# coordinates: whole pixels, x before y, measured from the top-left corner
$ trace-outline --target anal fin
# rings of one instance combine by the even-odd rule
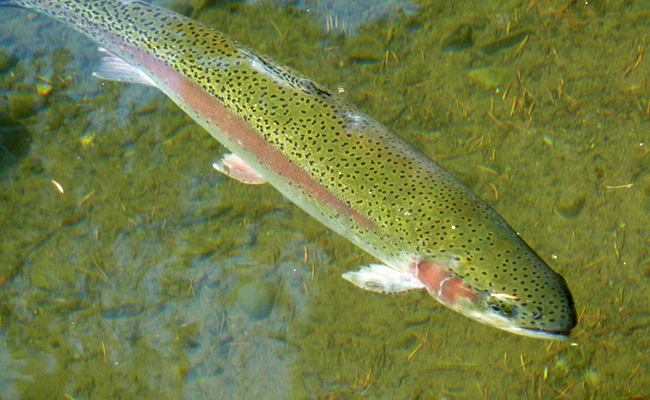
[[[229,153],[224,155],[220,161],[213,163],[213,167],[218,171],[245,184],[252,184],[257,185],[267,183],[266,179],[259,174],[243,160],[235,154]]]
[[[370,266],[362,266],[359,271],[352,272],[350,271],[343,274],[342,277],[357,286],[363,289],[383,293],[402,293],[414,290],[424,289],[425,285],[416,278],[410,273],[396,270],[386,265],[378,264],[370,264]]]

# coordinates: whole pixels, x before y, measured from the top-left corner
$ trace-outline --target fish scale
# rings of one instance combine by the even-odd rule
[[[171,11],[139,1],[83,0],[6,0],[1,3],[30,8],[59,20],[78,30],[125,62],[125,66],[143,74],[240,159],[242,168],[270,183],[288,198],[324,224],[379,259],[382,263],[344,274],[346,279],[365,289],[381,292],[399,292],[415,289],[425,289],[445,305],[475,320],[518,334],[547,339],[565,339],[576,324],[576,314],[572,298],[564,279],[550,268],[510,227],[491,207],[431,159],[380,123],[306,76],[269,58],[217,31]]]

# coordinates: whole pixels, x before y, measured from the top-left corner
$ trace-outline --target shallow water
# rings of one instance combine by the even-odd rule
[[[225,149],[160,93],[150,88],[95,80],[91,75],[98,58],[92,43],[64,26],[23,10],[0,8],[0,132],[22,130],[32,137],[28,155],[17,154],[0,175],[0,399],[94,398],[223,399],[388,398],[411,399],[649,399],[650,157],[650,62],[643,56],[650,18],[641,3],[617,2],[537,2],[385,4],[354,18],[336,2],[300,7],[303,3],[222,3],[202,8],[199,1],[165,1],[167,5],[227,33],[336,90],[418,146],[487,200],[551,266],[568,280],[581,319],[570,342],[549,342],[514,336],[468,320],[438,305],[425,292],[393,297],[361,291],[341,279],[340,274],[374,260],[321,225],[267,186],[245,186],[219,175],[210,166]],[[445,44],[461,24],[471,25],[475,42],[449,51]],[[493,41],[523,30],[534,30],[528,39],[511,46]],[[246,291],[259,289],[256,305],[242,299]],[[498,50],[488,55],[481,48],[488,45]]]

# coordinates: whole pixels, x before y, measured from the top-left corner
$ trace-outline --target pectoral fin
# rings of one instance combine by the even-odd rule
[[[342,277],[357,286],[363,289],[383,293],[401,293],[414,290],[424,289],[426,287],[410,273],[399,271],[385,265],[377,264],[372,264],[369,266],[362,266],[360,270],[355,272],[345,272]]]
[[[260,175],[251,167],[239,157],[232,153],[228,153],[223,156],[221,160],[213,164],[213,167],[218,171],[245,184],[263,184],[267,182],[264,177]]]
[[[126,61],[103,47],[99,47],[98,50],[101,53],[102,57],[101,63],[98,68],[93,74],[95,77],[106,80],[141,84],[153,87],[157,87],[156,83],[139,69],[130,64]]]

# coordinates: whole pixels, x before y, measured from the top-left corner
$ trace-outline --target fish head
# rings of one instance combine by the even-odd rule
[[[548,268],[552,275],[546,277],[543,289],[531,292],[530,288],[526,288],[526,283],[522,282],[521,290],[513,290],[508,288],[515,288],[511,281],[509,286],[499,282],[501,290],[496,290],[492,287],[483,289],[477,297],[475,302],[462,311],[466,315],[475,320],[511,333],[534,338],[554,340],[565,340],[569,338],[572,329],[576,326],[577,320],[573,298],[563,278]]]
[[[452,262],[426,260],[416,265],[416,276],[425,286],[431,295],[448,307],[478,322],[515,334],[534,338],[554,340],[568,340],[571,331],[576,325],[576,314],[573,300],[565,280],[544,263],[531,249],[527,257],[523,257],[511,265],[511,258],[505,258],[497,267],[493,264],[484,264],[486,256],[480,263],[462,262],[456,257]]]

